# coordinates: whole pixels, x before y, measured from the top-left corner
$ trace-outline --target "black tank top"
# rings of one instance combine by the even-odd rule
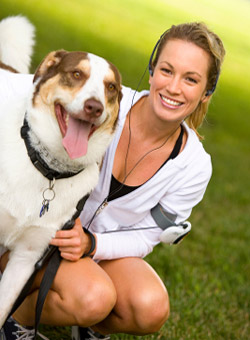
[[[129,186],[118,181],[112,174],[111,182],[110,187],[108,199],[108,201],[118,198],[127,194],[133,191],[141,186],[142,185],[136,186]],[[181,147],[183,138],[184,130],[183,126],[181,124],[181,131],[176,142],[174,147],[170,155],[166,161],[164,162],[158,170],[159,171],[170,159],[174,159],[179,154]]]

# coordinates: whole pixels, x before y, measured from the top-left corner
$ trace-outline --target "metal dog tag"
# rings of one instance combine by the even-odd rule
[[[43,198],[42,207],[40,211],[39,217],[42,217],[49,209],[49,205],[50,201],[52,201],[55,197],[55,191],[53,189],[55,180],[51,181],[50,180],[49,187],[43,191]]]
[[[40,211],[39,217],[41,217],[46,213],[44,212],[48,212],[49,208],[49,200],[44,200],[42,204],[42,207]]]

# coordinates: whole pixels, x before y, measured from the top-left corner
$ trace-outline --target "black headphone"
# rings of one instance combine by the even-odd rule
[[[208,90],[207,91],[205,95],[206,96],[212,95],[214,92],[216,88],[220,73],[220,71],[217,72],[219,73],[217,73],[215,81],[213,85],[212,89]]]
[[[168,30],[166,31],[162,34],[157,42],[154,47],[149,60],[148,68],[150,76],[153,76],[153,70],[152,65],[153,59],[155,52],[163,37]]]
[[[157,42],[154,47],[149,60],[148,67],[149,72],[150,76],[153,76],[153,66],[152,68],[153,59],[155,52],[163,37],[168,31],[168,30],[162,34]],[[205,96],[207,96],[211,95],[215,91],[217,83],[219,78],[220,72],[218,71],[215,82],[214,83],[212,88],[208,90],[207,89]]]

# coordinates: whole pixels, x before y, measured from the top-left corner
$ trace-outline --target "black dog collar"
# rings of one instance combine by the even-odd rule
[[[41,172],[43,176],[50,180],[57,179],[68,178],[74,176],[82,171],[83,169],[75,173],[73,172],[62,172],[62,173],[55,170],[51,169],[41,157],[37,151],[32,147],[28,134],[30,130],[30,128],[26,119],[27,118],[24,118],[24,122],[20,132],[21,136],[24,140],[28,155],[29,155],[30,159],[33,164],[37,169],[37,170]]]

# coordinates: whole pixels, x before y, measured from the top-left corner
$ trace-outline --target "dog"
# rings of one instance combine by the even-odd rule
[[[75,214],[77,204],[82,197],[91,192],[98,182],[100,168],[104,154],[115,132],[121,97],[121,79],[119,71],[113,64],[98,56],[85,52],[69,52],[62,49],[48,54],[38,67],[34,75],[32,89],[28,95],[16,100],[10,100],[0,104],[1,116],[0,131],[0,241],[1,246],[10,251],[9,260],[0,282],[0,329],[9,314],[14,303],[26,282],[33,272],[35,263],[39,260],[57,231]],[[0,26],[0,56],[4,56],[1,61],[1,66],[8,72],[17,70],[22,57],[25,73],[31,57],[27,53],[32,47],[33,27],[24,17],[4,19]],[[6,28],[6,24],[13,30],[21,25],[23,31],[27,31],[27,48],[23,47],[24,56],[10,49],[11,55],[6,52],[11,44],[11,36]],[[32,163],[30,153],[35,153],[44,167],[52,170],[52,178],[47,178],[37,165]],[[18,58],[17,66],[12,62],[14,53]],[[20,134],[21,128],[25,128],[25,137]],[[54,173],[59,174],[59,179],[53,178]],[[2,44],[3,31],[5,42]]]

